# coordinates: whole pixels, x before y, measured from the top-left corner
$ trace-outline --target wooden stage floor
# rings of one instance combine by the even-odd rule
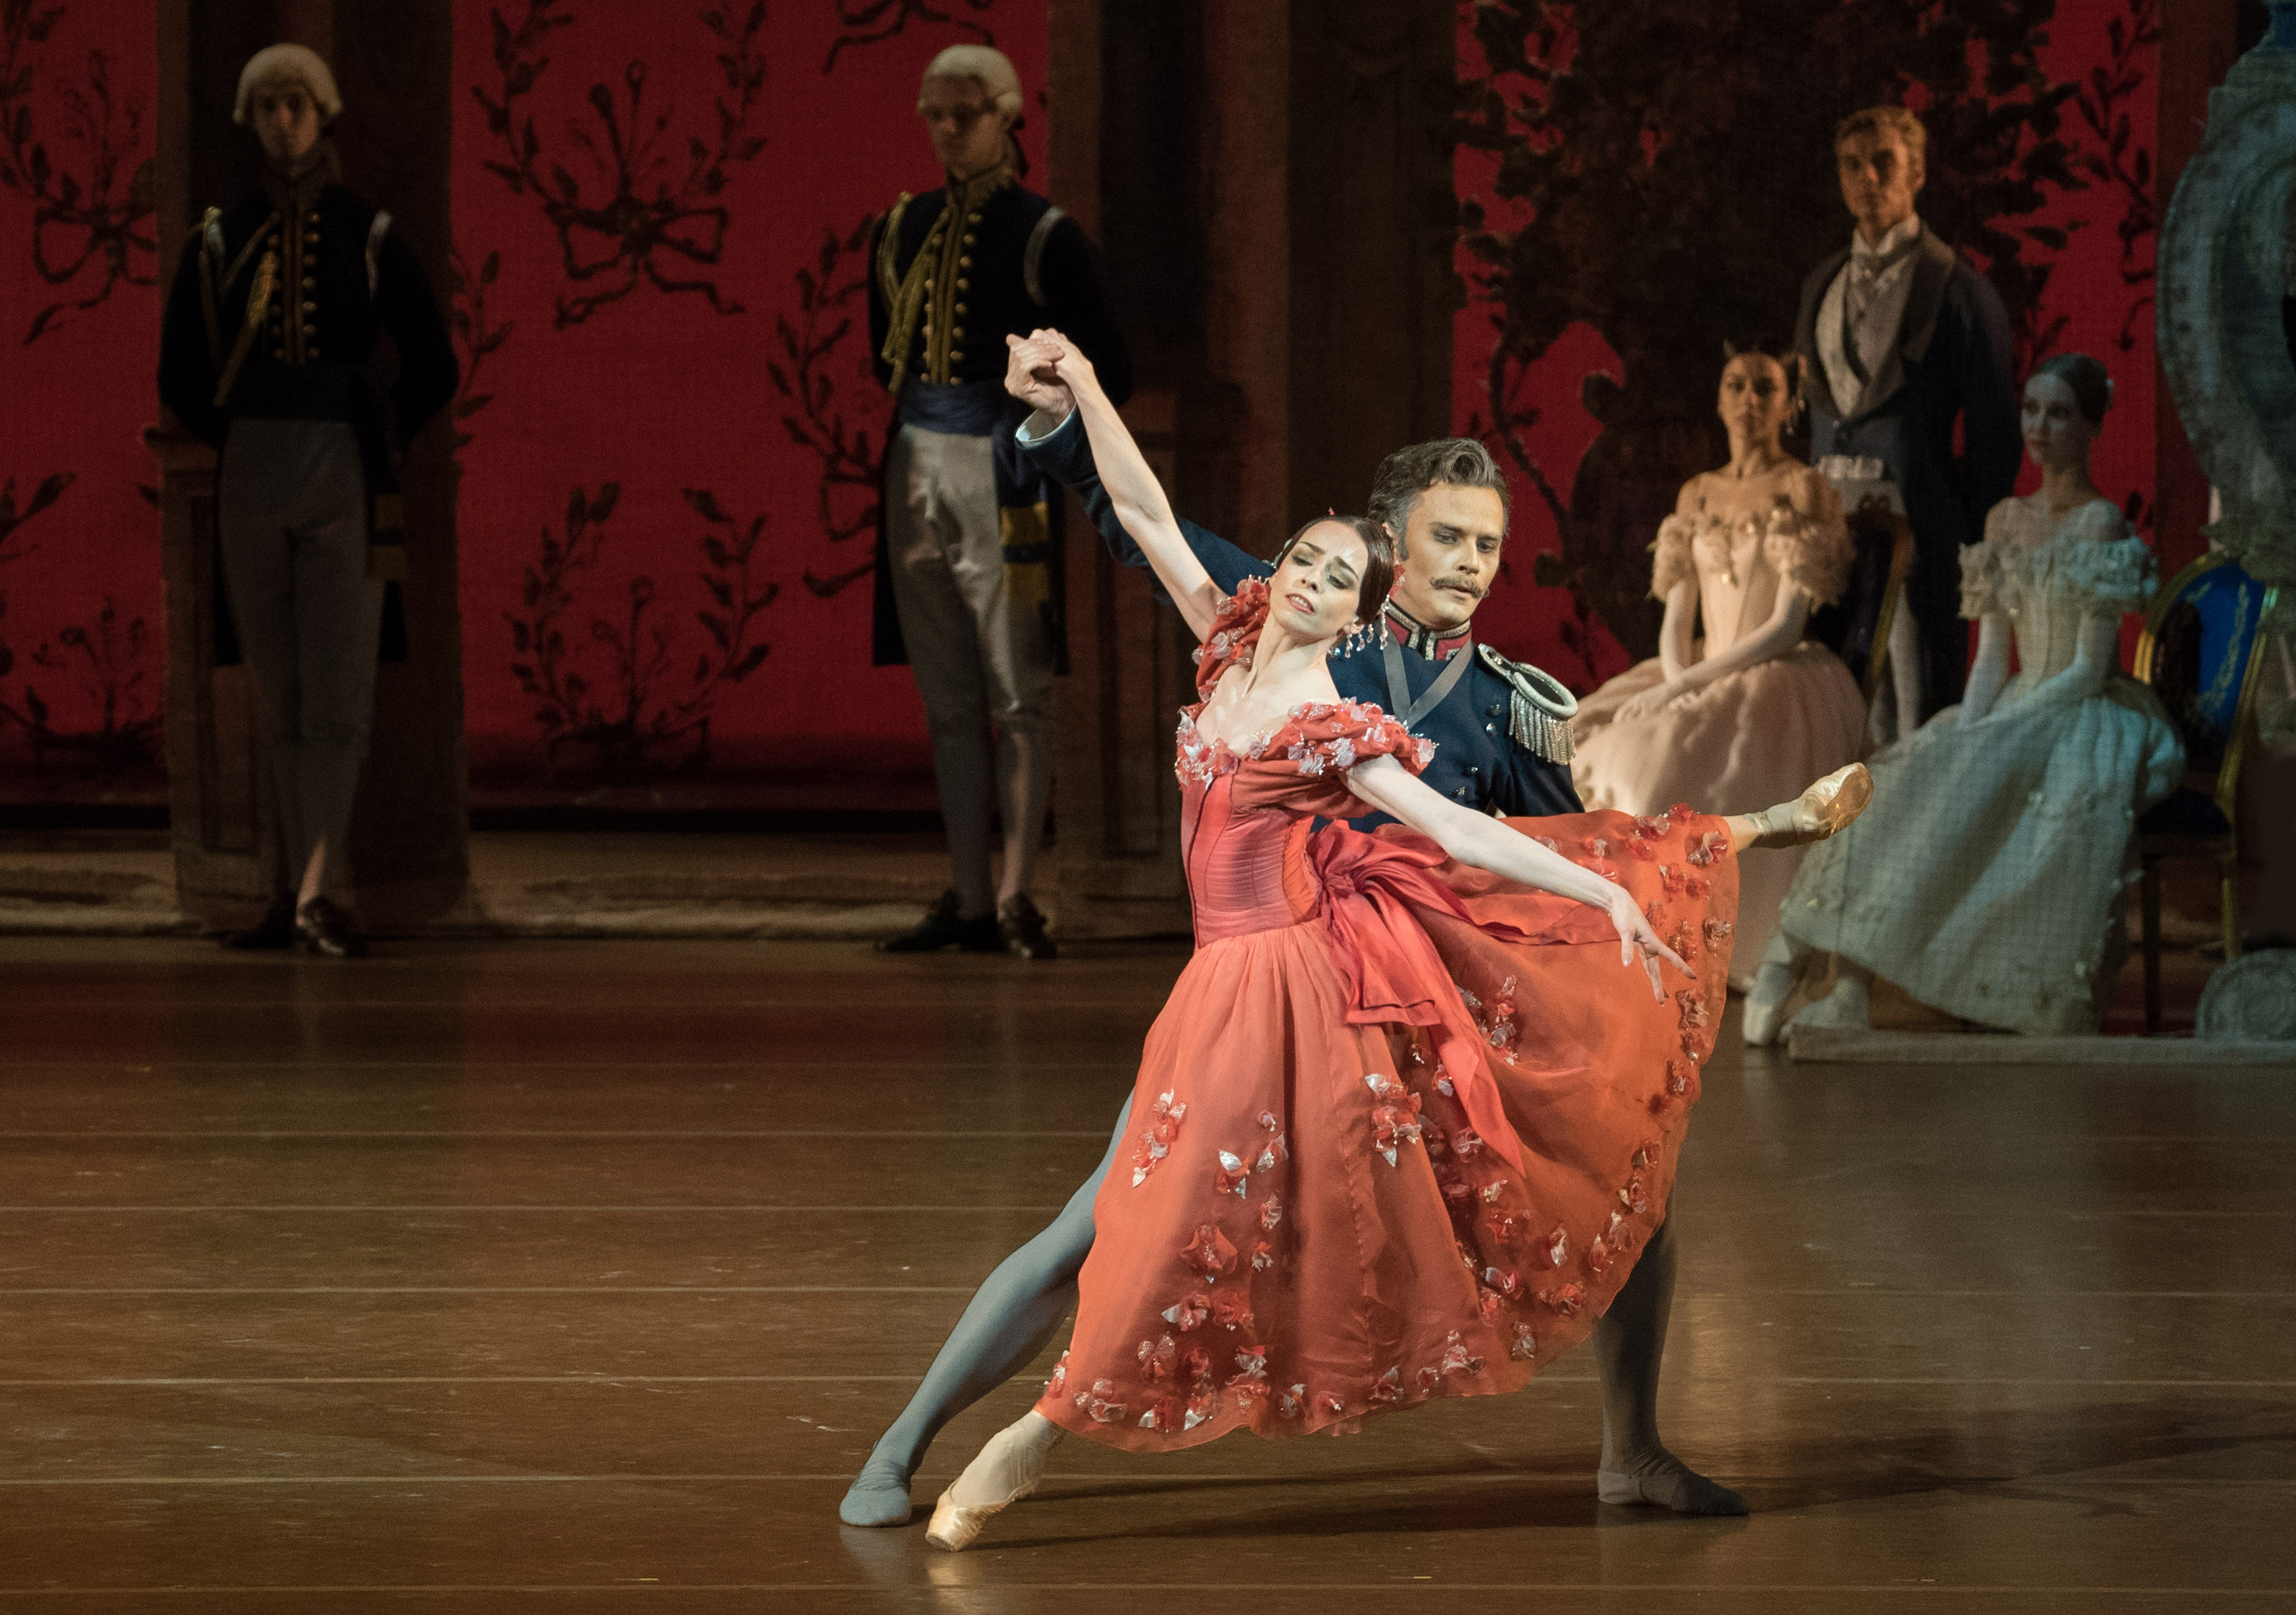
[[[1097,947],[1051,966],[994,959],[882,960],[845,944],[407,943],[360,967],[232,957],[195,941],[8,940],[0,1029],[0,1611],[525,1611],[1129,1612],[1512,1611],[2144,1611],[2296,1607],[2296,1070],[1797,1067],[1723,1039],[1687,1148],[1677,1212],[1683,1258],[1662,1413],[1676,1449],[1750,1495],[1751,1520],[1688,1522],[1595,1503],[1593,1361],[1582,1351],[1521,1395],[1409,1412],[1346,1440],[1226,1441],[1156,1461],[1065,1442],[1041,1495],[994,1521],[980,1550],[948,1557],[906,1530],[842,1529],[836,1501],[980,1276],[1046,1217],[1097,1156],[1144,1031],[1183,958],[1177,947]],[[926,1504],[981,1439],[1033,1399],[1024,1378],[946,1431],[915,1488]]]

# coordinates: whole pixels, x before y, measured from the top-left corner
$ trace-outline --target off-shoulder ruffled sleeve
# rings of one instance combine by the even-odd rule
[[[1393,756],[1413,775],[1423,771],[1433,756],[1435,743],[1410,734],[1404,725],[1374,704],[1343,701],[1335,704],[1316,703],[1301,708],[1268,750],[1267,761],[1280,757],[1292,764],[1300,775],[1312,777],[1343,771],[1374,757]]]
[[[1242,578],[1234,592],[1216,613],[1211,632],[1193,654],[1197,667],[1195,683],[1199,695],[1209,698],[1220,677],[1230,666],[1250,666],[1268,611],[1269,586],[1263,577]]]
[[[1960,616],[1965,619],[1977,620],[2005,609],[2001,597],[1997,550],[1993,543],[1988,542],[1959,547],[1960,578]]]
[[[1959,547],[1961,615],[1964,619],[1975,620],[2007,610],[2001,566],[2004,546],[2015,543],[2008,534],[2010,513],[2016,502],[2011,498],[1998,502],[1987,514],[1981,543]]]
[[[1692,545],[1696,529],[1691,519],[1680,514],[1670,515],[1661,523],[1652,548],[1653,558],[1652,594],[1663,602],[1678,582],[1696,580],[1696,568]]]
[[[1785,504],[1772,514],[1763,542],[1764,559],[1788,584],[1816,605],[1825,605],[1838,599],[1847,585],[1854,552],[1837,493],[1823,477],[1812,471],[1806,480],[1810,509],[1807,514]]]
[[[2157,585],[2157,562],[2149,546],[2131,532],[2120,512],[2107,501],[2098,499],[2077,514],[2069,526],[2080,540],[2064,545],[2057,565],[2058,580],[2087,595],[2096,606],[2126,612],[2141,610]]]
[[[1343,701],[1334,703],[1310,703],[1294,709],[1286,724],[1241,762],[1234,798],[1237,808],[1279,807],[1336,819],[1370,811],[1348,789],[1343,777],[1349,770],[1374,758],[1391,756],[1414,775],[1420,774],[1433,758],[1435,743],[1415,735],[1375,704]]]

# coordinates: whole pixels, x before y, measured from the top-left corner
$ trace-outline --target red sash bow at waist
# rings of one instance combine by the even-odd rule
[[[1323,917],[1336,960],[1349,987],[1350,1023],[1398,1023],[1433,1029],[1440,1065],[1479,1135],[1518,1171],[1522,1170],[1521,1145],[1505,1116],[1498,1087],[1485,1065],[1483,1037],[1465,1009],[1459,989],[1413,908],[1439,910],[1513,942],[1530,939],[1512,923],[1483,924],[1435,871],[1449,859],[1439,845],[1422,836],[1389,831],[1374,836],[1334,824],[1309,838],[1308,860],[1322,889]]]

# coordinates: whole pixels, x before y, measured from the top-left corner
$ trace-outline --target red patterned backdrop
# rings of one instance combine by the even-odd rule
[[[1042,0],[916,0],[690,11],[581,0],[502,0],[458,11],[455,228],[463,275],[455,323],[469,378],[461,405],[463,598],[470,747],[476,802],[582,800],[627,805],[931,806],[921,709],[907,671],[869,666],[869,580],[878,455],[890,407],[868,368],[864,283],[868,220],[898,194],[939,182],[914,104],[922,67],[947,44],[994,38],[1033,92],[1043,85],[1046,16]],[[1042,116],[1022,130],[1023,148],[1041,165]]]
[[[1686,457],[1662,438],[1685,414],[1710,425],[1722,356],[1710,307],[1728,304],[1726,331],[1791,336],[1801,275],[1849,238],[1824,132],[1849,107],[1892,95],[1924,112],[1933,155],[1922,213],[1990,272],[2012,309],[2022,366],[2055,351],[2087,351],[2109,365],[2118,390],[2094,457],[2095,479],[2149,536],[2153,474],[2152,158],[2160,0],[1931,0],[1904,5],[1804,0],[1719,11],[1700,0],[1662,0],[1603,12],[1583,54],[1570,5],[1515,1],[1462,9],[1460,70],[1472,129],[1454,164],[1467,227],[1457,260],[1470,295],[1455,323],[1454,405],[1457,429],[1488,438],[1510,466],[1516,514],[1506,578],[1478,616],[1488,638],[1587,692],[1632,660],[1611,624],[1645,607],[1653,517],[1607,532],[1583,510],[1651,460]],[[1581,464],[1603,432],[1590,403],[1617,423],[1589,488]],[[2196,534],[2169,535],[2167,570],[2200,547]],[[1637,374],[1604,332],[1644,356]],[[1568,67],[1580,77],[1579,93],[1554,77]],[[2018,491],[2038,486],[2028,464]]]
[[[454,320],[468,379],[452,426],[461,439],[462,600],[474,798],[479,803],[929,807],[921,711],[906,671],[868,667],[866,575],[884,398],[867,373],[861,284],[866,220],[899,192],[935,181],[913,100],[922,66],[946,44],[992,36],[1034,91],[1043,81],[1046,18],[1041,0],[871,0],[702,12],[580,0],[463,0],[457,12]],[[160,603],[151,464],[135,435],[150,419],[157,314],[149,196],[155,28],[150,0],[0,0],[0,799],[159,801]],[[2120,381],[2096,465],[2106,491],[2143,503],[2152,485],[2151,184],[2155,1],[1936,0],[1904,14],[2021,28],[1997,93],[1982,37],[1960,40],[1973,90],[1912,93],[1985,113],[2011,182],[1938,194],[1998,210],[1975,218],[2019,304],[2028,353],[2078,347],[2106,359]],[[1456,419],[1517,455],[1518,512],[1510,578],[1486,608],[1488,636],[1585,687],[1626,660],[1595,600],[1636,594],[1648,576],[1637,549],[1533,564],[1533,552],[1569,550],[1558,519],[1601,427],[1588,409],[1636,383],[1590,306],[1492,369],[1498,313],[1487,257],[1461,252],[1472,294],[1456,325]],[[1569,12],[1520,4],[1462,8],[1461,78],[1504,104],[1538,98],[1539,72],[1573,61],[1568,26],[1531,27],[1497,74],[1480,26]],[[1459,155],[1458,184],[1486,238],[1520,230],[1535,211],[1503,192],[1504,134]],[[1679,0],[1635,12],[1670,38],[1671,71],[1696,82],[1692,29],[1712,8]],[[1742,176],[1745,234],[1717,243],[1713,275],[1734,275],[1759,247],[1772,186]],[[1708,389],[1718,357],[1702,351],[1666,361]],[[1767,160],[1826,165],[1807,140]],[[1848,230],[1838,209],[1808,228],[1832,242]],[[1873,19],[1872,4],[1788,1]],[[1041,165],[1042,116],[1021,140]]]
[[[162,660],[157,512],[146,496],[158,476],[137,433],[153,419],[158,306],[151,189],[157,70],[151,0],[0,0],[0,796],[20,799],[159,803],[166,798],[160,758]]]

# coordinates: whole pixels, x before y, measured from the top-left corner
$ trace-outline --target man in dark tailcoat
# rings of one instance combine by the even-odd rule
[[[1813,458],[1834,480],[1888,480],[1898,486],[1915,541],[1916,557],[1890,641],[1891,716],[1879,726],[1884,737],[1907,733],[1939,709],[1958,701],[1967,662],[1967,630],[1959,617],[1959,547],[1980,541],[1987,512],[2012,492],[2021,453],[2012,336],[2005,307],[1992,285],[1923,223],[1914,207],[1925,176],[1926,135],[1921,121],[1902,106],[1876,106],[1849,115],[1836,130],[1837,176],[1856,225],[1849,247],[1823,262],[1804,283],[1796,331],[1812,414]]]

